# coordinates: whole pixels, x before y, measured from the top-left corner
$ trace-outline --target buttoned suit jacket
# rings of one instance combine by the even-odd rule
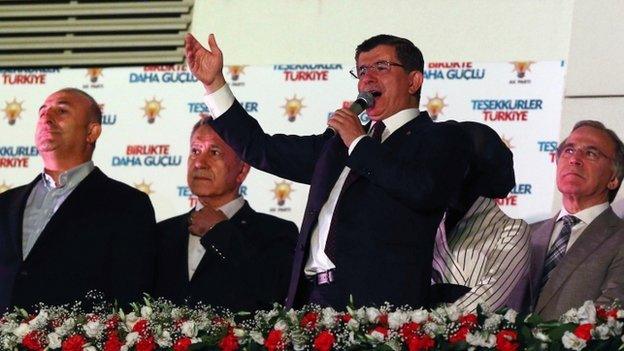
[[[533,311],[547,320],[556,319],[571,308],[578,308],[588,299],[600,304],[611,304],[615,299],[624,300],[624,221],[617,217],[610,207],[591,222],[569,249],[564,257],[552,271],[549,279],[540,293],[540,284],[551,235],[555,225],[556,217],[536,223],[531,227],[535,229],[531,236],[531,250],[530,277],[528,283],[529,301]]]
[[[213,306],[220,306],[235,310],[251,310],[271,308],[274,301],[283,304],[287,292],[294,248],[298,229],[294,223],[272,216],[256,212],[246,203],[231,219],[220,222],[202,237],[201,242],[206,251],[190,281],[188,270],[188,244],[189,240],[188,219],[190,212],[158,223],[158,242],[156,294],[178,303],[194,304],[200,301]]]
[[[12,189],[0,194],[0,311],[11,306],[29,308],[39,302],[56,305],[85,299],[85,294],[91,290],[101,291],[108,298],[114,298],[123,305],[142,298],[142,293],[151,291],[153,279],[154,255],[154,234],[155,226],[154,211],[147,195],[127,185],[109,178],[96,167],[91,173],[80,182],[53,215],[24,260],[22,253],[22,234],[24,211],[28,197],[40,176],[29,184]]]
[[[286,306],[299,306],[306,301],[303,269],[309,253],[311,232],[317,224],[320,211],[345,165],[359,174],[354,181],[344,185],[341,196],[335,208],[330,229],[335,237],[335,280],[331,285],[341,300],[339,308],[345,308],[351,293],[356,305],[380,304],[386,301],[399,305],[426,306],[429,301],[432,255],[435,233],[450,195],[457,191],[467,167],[467,156],[470,143],[460,128],[449,124],[434,124],[427,113],[423,113],[394,132],[381,144],[368,137],[362,138],[349,156],[342,140],[329,131],[321,135],[297,136],[278,134],[271,136],[264,133],[255,119],[248,115],[236,101],[223,115],[211,122],[213,127],[241,158],[254,167],[281,177],[310,185],[308,200],[296,248]]]

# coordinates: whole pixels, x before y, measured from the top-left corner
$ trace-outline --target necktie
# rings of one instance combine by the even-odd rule
[[[325,247],[325,252],[330,260],[334,261],[335,248],[336,242],[336,236],[333,229],[337,215],[335,210],[332,217],[329,231]],[[338,199],[336,205],[336,209],[338,209],[341,200],[344,192],[359,176],[360,175],[356,172],[351,169],[347,176],[343,185]],[[381,142],[381,137],[383,132],[385,128],[385,124],[381,121],[377,121],[372,127],[370,137],[377,142]]]
[[[545,260],[541,283],[540,291],[544,287],[550,276],[553,270],[565,255],[571,232],[573,226],[581,221],[576,217],[571,215],[562,216],[563,223],[563,227],[548,253]]]

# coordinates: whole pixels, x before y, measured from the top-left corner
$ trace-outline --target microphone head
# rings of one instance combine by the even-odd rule
[[[359,100],[363,102],[363,109],[365,109],[373,107],[375,102],[374,103],[374,98],[372,94],[371,93],[367,91],[363,91],[358,94],[356,101]]]

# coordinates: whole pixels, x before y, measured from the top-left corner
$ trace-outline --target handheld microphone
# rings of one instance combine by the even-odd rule
[[[353,112],[357,115],[361,114],[364,110],[370,107],[374,107],[374,97],[370,92],[364,91],[359,93],[355,101],[349,106],[349,110]],[[330,127],[327,128],[326,133],[330,132],[333,136],[337,134],[334,128]]]

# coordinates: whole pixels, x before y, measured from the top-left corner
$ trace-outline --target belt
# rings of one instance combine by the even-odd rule
[[[335,281],[334,270],[332,269],[327,271],[318,273],[314,275],[310,276],[306,276],[308,280],[315,284],[316,285],[325,285],[330,284]]]

